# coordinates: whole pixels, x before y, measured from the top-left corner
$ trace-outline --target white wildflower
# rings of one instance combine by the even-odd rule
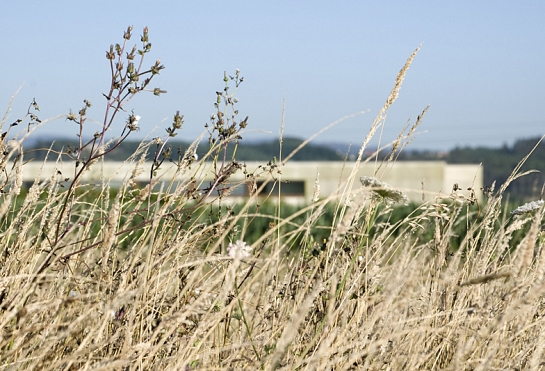
[[[230,243],[227,248],[227,251],[230,258],[237,259],[247,258],[251,256],[251,246],[247,245],[244,241],[239,240],[234,243]]]
[[[364,176],[359,179],[364,187],[372,188],[371,191],[373,195],[378,198],[387,203],[400,203],[404,205],[408,205],[409,201],[408,197],[402,192],[393,188],[393,187],[388,184],[381,181],[373,177]]]
[[[539,200],[537,201],[533,201],[525,204],[512,211],[511,214],[516,216],[519,215],[529,214],[534,212],[538,210],[542,207],[545,202],[544,200]]]
[[[194,153],[186,153],[185,158],[185,160],[189,162],[193,162],[197,161],[199,157],[198,156],[196,152],[192,152]]]

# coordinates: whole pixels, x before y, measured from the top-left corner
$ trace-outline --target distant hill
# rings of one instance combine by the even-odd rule
[[[280,149],[278,140],[260,142],[256,141],[248,143],[240,142],[236,150],[236,159],[239,161],[261,161],[265,162],[280,158],[279,153]],[[291,161],[342,161],[345,157],[334,150],[323,145],[307,144],[292,157]],[[25,155],[26,159],[31,158],[42,161],[45,159],[48,149],[51,148],[55,151],[59,152],[64,151],[65,153],[69,147],[75,148],[79,145],[76,140],[58,139],[52,144],[52,140],[38,140],[34,142],[32,146],[24,148],[28,154]],[[114,161],[123,161],[133,154],[141,143],[140,141],[126,141],[108,155],[107,159]],[[284,158],[297,148],[304,141],[300,139],[287,137],[283,139],[282,152],[282,157]],[[172,148],[173,158],[177,157],[178,149],[183,154],[191,143],[180,141],[169,141],[168,146]],[[197,154],[202,158],[208,151],[210,147],[207,142],[202,141],[197,150]],[[230,144],[227,150],[227,157],[230,159],[236,145]],[[56,160],[56,155],[49,155],[49,160]],[[154,153],[149,153],[147,157],[150,161],[153,157]],[[152,146],[151,152],[155,151],[155,146]],[[69,157],[65,155],[66,160]]]

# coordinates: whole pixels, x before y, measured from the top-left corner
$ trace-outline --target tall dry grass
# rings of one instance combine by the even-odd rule
[[[225,77],[226,88],[219,95],[209,129],[210,152],[198,161],[192,146],[175,160],[165,143],[183,124],[183,117],[177,114],[166,138],[146,143],[128,161],[135,164],[135,170],[118,189],[112,189],[107,179],[95,187],[81,183],[78,171],[97,166],[119,139],[106,143],[104,134],[113,127],[113,119],[104,124],[104,131],[72,152],[75,172],[71,179],[52,173],[47,181],[37,179],[22,198],[23,138],[4,135],[3,167],[4,181],[0,221],[0,369],[13,370],[274,370],[466,370],[543,369],[545,336],[543,303],[545,263],[541,225],[544,211],[542,203],[532,204],[511,217],[502,208],[503,185],[476,213],[467,208],[474,200],[473,195],[430,200],[400,222],[376,222],[378,217],[391,214],[390,199],[398,200],[388,187],[362,187],[355,175],[366,145],[384,123],[385,114],[395,98],[416,51],[399,72],[395,86],[363,142],[357,162],[345,164],[352,177],[327,199],[313,198],[312,202],[289,218],[278,218],[252,247],[244,244],[245,235],[261,212],[256,180],[279,181],[283,162],[271,162],[252,172],[225,154],[225,147],[237,144],[248,121],[237,119],[234,94],[228,84],[243,82],[239,71],[231,78]],[[252,191],[241,212],[233,214],[223,199],[231,190],[227,180],[236,171],[245,171]],[[313,240],[317,220],[328,203],[337,207],[328,241]],[[457,250],[451,249],[454,227],[465,224],[467,235]],[[421,120],[420,116],[407,134],[398,136],[390,160],[395,159],[395,150],[403,148]],[[176,179],[161,179],[161,169],[172,159],[178,170]],[[150,173],[149,185],[140,188],[133,179],[141,170]],[[510,244],[514,233],[529,225],[527,234],[517,247]],[[120,138],[137,127],[138,117],[132,112]],[[143,169],[145,152],[156,153],[153,169]],[[297,215],[307,215],[305,222],[286,232]],[[112,84],[123,80],[112,61]],[[215,181],[207,185],[202,180],[207,171],[214,171]],[[388,169],[388,163],[377,164],[377,178]],[[85,113],[70,118],[83,126]],[[108,57],[110,61],[121,56],[113,47]],[[209,213],[217,212],[217,222],[210,222]],[[107,106],[116,113],[117,99]],[[520,175],[517,167],[508,182]],[[123,38],[130,41],[130,28]]]

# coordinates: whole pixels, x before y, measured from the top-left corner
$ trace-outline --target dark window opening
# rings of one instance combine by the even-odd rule
[[[259,195],[261,196],[265,196],[269,195],[273,197],[278,197],[279,188],[280,188],[280,194],[283,196],[298,196],[305,197],[305,181],[283,181],[279,187],[278,183],[272,182],[267,183]],[[257,181],[257,189],[259,189],[264,183]]]

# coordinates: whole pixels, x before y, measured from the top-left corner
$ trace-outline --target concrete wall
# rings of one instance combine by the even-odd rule
[[[479,200],[482,194],[479,189],[483,186],[483,168],[477,165],[450,165],[443,161],[434,161],[424,162],[409,161],[405,162],[399,162],[379,169],[377,178],[406,193],[412,201],[428,200],[440,194],[445,195],[450,194],[456,182],[464,192],[470,187],[474,189]],[[309,201],[312,196],[316,176],[319,172],[320,196],[324,197],[336,191],[340,183],[348,178],[353,168],[353,163],[327,162],[293,162],[287,164],[282,171],[283,179],[296,180],[305,180],[305,196]],[[357,186],[361,176],[373,176],[378,166],[373,163],[361,164],[357,172]]]
[[[396,163],[379,168],[377,178],[406,193],[411,200],[416,201],[429,200],[440,194],[445,195],[450,194],[456,182],[466,195],[468,187],[473,188],[480,200],[482,193],[480,189],[483,185],[483,168],[478,165],[450,165],[443,161],[415,162],[409,161]],[[316,176],[319,172],[320,197],[325,197],[335,192],[341,182],[346,180],[353,168],[354,163],[330,162],[290,162],[282,168],[282,180],[289,180],[295,182],[304,182],[304,201],[308,201],[312,198]],[[90,170],[85,173],[84,182],[92,183],[97,182],[102,178],[111,181],[113,185],[121,183],[126,176],[131,174],[136,165],[119,162],[107,162],[103,165],[97,162]],[[55,175],[58,180],[74,177],[74,163],[63,164],[31,162],[23,166],[23,177],[26,182],[32,182],[35,178],[48,179],[59,170],[63,175]],[[360,164],[354,186],[359,187],[359,176],[372,176],[378,166],[373,163]],[[176,168],[173,164],[165,163],[160,173],[166,181],[172,179]],[[213,178],[211,163],[205,163],[201,170],[201,176],[208,180]],[[149,171],[152,163],[145,163],[143,172],[136,179],[141,182],[149,181]],[[247,162],[247,168],[250,172],[257,168],[258,163]],[[243,175],[240,171],[232,177],[233,181],[243,181]],[[186,178],[199,169],[198,164],[192,164],[192,171],[187,173]]]

